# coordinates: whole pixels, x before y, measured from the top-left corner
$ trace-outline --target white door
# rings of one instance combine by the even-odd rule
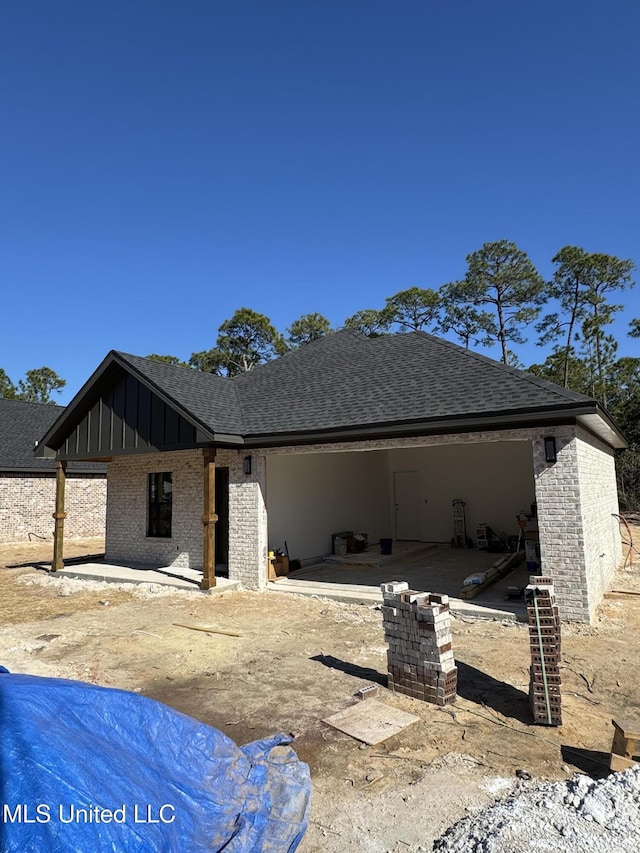
[[[420,540],[421,536],[420,521],[420,502],[419,473],[415,471],[408,471],[404,472],[394,472],[396,535],[396,540]]]

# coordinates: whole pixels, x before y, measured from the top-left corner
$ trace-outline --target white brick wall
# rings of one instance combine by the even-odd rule
[[[534,471],[540,542],[542,573],[553,576],[556,596],[563,619],[589,621],[589,606],[583,543],[583,530],[579,491],[579,478],[574,427],[557,427],[538,434],[533,443]],[[547,463],[545,459],[544,436],[555,436],[557,459],[556,463]]]
[[[0,473],[0,543],[29,541],[31,534],[48,539],[53,539],[56,482],[54,473],[15,476],[9,473]],[[65,507],[67,514],[65,522],[65,538],[71,539],[102,536],[105,532],[106,480],[105,475],[74,475],[68,472],[65,493]]]
[[[229,579],[240,581],[244,587],[251,589],[265,588],[267,581],[267,516],[265,500],[266,464],[263,452],[249,451],[218,450],[216,456],[216,466],[229,467]],[[252,455],[252,474],[247,476],[243,471],[243,460],[246,455]]]
[[[308,445],[300,445],[265,449],[258,452],[270,455],[274,455],[294,453],[317,453],[366,450],[400,449],[404,448],[423,447],[484,442],[509,441],[520,441],[533,439],[540,432],[529,428],[519,429],[484,431],[436,436],[420,436],[405,438],[383,439]]]
[[[612,579],[615,570],[622,558],[622,546],[618,520],[612,515],[619,513],[614,454],[613,450],[599,441],[583,429],[578,428],[576,441],[583,527],[585,560],[588,583],[590,615],[595,616],[595,610]]]
[[[107,530],[106,559],[134,564],[202,568],[203,457],[200,449],[167,453],[145,454],[118,457],[109,464],[108,475]],[[229,467],[229,579],[239,580],[246,588],[263,588],[267,581],[267,521],[264,497],[265,467],[264,456],[252,453],[252,475],[243,474],[243,458],[248,453],[220,449],[216,455],[216,467]],[[146,537],[147,511],[147,479],[150,472],[172,471],[173,478],[172,536],[170,540]]]
[[[611,514],[618,511],[616,483],[613,451],[580,427],[558,427],[539,434],[533,441],[534,469],[539,520],[542,572],[553,576],[560,612],[564,619],[590,622],[615,569],[621,558],[621,546],[618,524]],[[556,436],[557,463],[545,462],[544,436]]]
[[[128,455],[114,458],[108,465],[106,560],[137,565],[146,565],[202,568],[203,459],[202,452],[198,450]],[[147,507],[148,473],[169,472],[173,474],[172,535],[170,539],[147,537]]]

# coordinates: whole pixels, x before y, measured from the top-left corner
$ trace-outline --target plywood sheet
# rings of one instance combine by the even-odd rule
[[[417,722],[420,718],[374,699],[366,699],[322,721],[366,744],[377,744],[398,733],[413,723]]]

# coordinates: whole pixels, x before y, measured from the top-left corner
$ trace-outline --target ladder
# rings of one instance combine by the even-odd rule
[[[454,499],[452,504],[453,508],[453,531],[452,546],[459,548],[467,548],[467,542],[465,508],[466,502],[460,499]]]

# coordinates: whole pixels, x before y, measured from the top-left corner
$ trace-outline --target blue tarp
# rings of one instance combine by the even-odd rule
[[[306,829],[310,796],[310,772],[288,744],[293,740],[284,733],[240,747],[220,732],[155,701],[126,691],[103,688],[80,682],[8,673],[0,667],[0,850],[4,853],[101,853],[108,850],[135,853],[193,853],[219,851],[230,853],[278,853],[296,849]]]

